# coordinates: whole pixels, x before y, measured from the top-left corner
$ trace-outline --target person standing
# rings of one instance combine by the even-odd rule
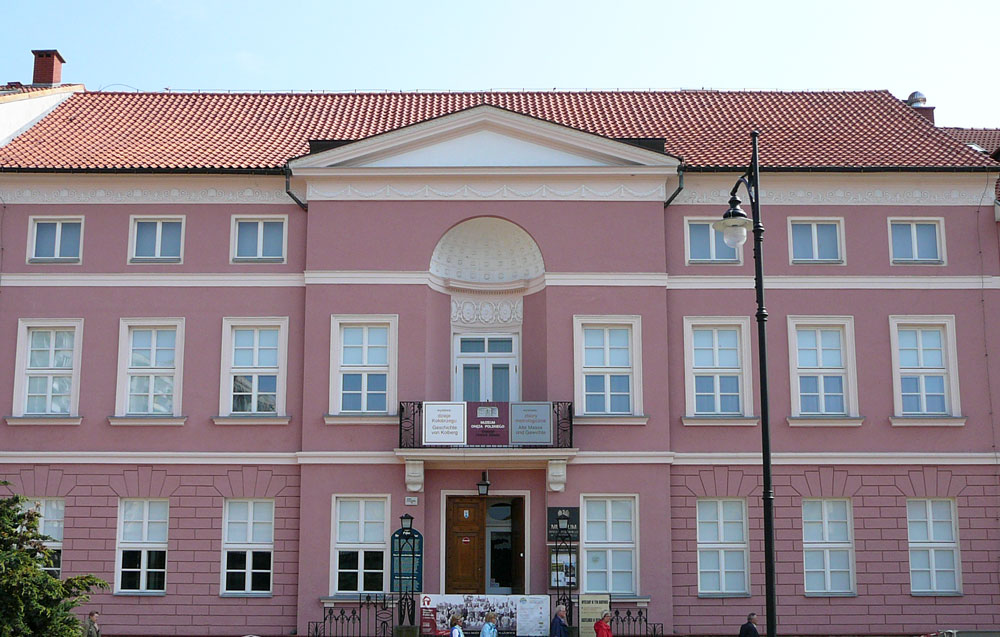
[[[757,622],[757,614],[752,612],[747,617],[747,622],[741,626],[739,633],[739,637],[760,637],[756,626]]]
[[[595,622],[594,628],[596,637],[613,637],[610,626],[611,614],[609,610],[604,610],[600,619]]]
[[[555,607],[555,614],[551,623],[549,637],[569,637],[569,628],[566,620],[567,610],[565,605],[560,604]]]
[[[496,624],[497,618],[497,613],[490,611],[485,616],[485,622],[480,632],[480,637],[498,637],[498,632]]]
[[[84,637],[101,637],[101,630],[98,621],[100,615],[98,611],[91,611],[86,619],[85,624]]]
[[[449,637],[464,637],[462,626],[463,619],[461,615],[453,614],[450,620],[450,632]]]

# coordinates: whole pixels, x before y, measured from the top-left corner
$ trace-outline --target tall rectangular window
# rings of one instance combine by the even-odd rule
[[[749,327],[749,319],[742,317],[684,317],[686,405],[686,414],[693,419],[700,417],[715,419],[750,417],[752,408],[749,398],[751,379],[749,360],[749,348],[746,337]]]
[[[131,252],[130,259],[134,262],[181,262],[183,243],[183,217],[171,217],[162,219],[140,216],[132,216],[132,223]]]
[[[851,594],[854,588],[852,519],[849,499],[804,499],[802,503],[803,543],[805,590],[806,594]]]
[[[576,411],[580,416],[641,416],[643,412],[642,396],[641,331],[641,318],[637,316],[594,315],[590,316],[574,316],[574,350]]]
[[[335,544],[334,549],[336,570],[335,592],[384,592],[387,579],[386,572],[387,556],[386,521],[387,500],[383,498],[368,498],[336,497],[335,502]]]
[[[697,536],[698,590],[700,595],[718,596],[731,595],[745,595],[748,591],[748,546],[745,501],[741,499],[698,499],[697,504]]]
[[[79,262],[81,255],[83,224],[83,217],[65,218],[32,217],[29,241],[29,262]]]
[[[287,371],[287,343],[288,317],[234,318],[223,318],[223,344],[222,391],[220,397],[220,415],[225,416],[252,416],[285,418],[285,394]]]
[[[792,257],[792,263],[818,262],[837,263],[843,260],[841,244],[841,228],[839,220],[827,221],[820,221],[790,220],[790,226]]]
[[[788,316],[791,377],[792,417],[810,419],[814,424],[820,419],[832,417],[831,424],[844,417],[858,417],[856,370],[854,347],[853,317]]]
[[[915,594],[955,594],[960,592],[960,565],[954,504],[950,499],[909,499],[907,503],[907,515],[911,592]]]
[[[398,315],[333,315],[331,319],[331,350],[330,354],[331,376],[329,413],[333,415],[391,415],[397,412],[396,391],[396,377],[398,322]]]
[[[738,264],[740,260],[740,255],[737,249],[728,246],[724,243],[722,233],[716,232],[712,226],[712,221],[704,220],[686,219],[687,239],[687,259],[689,264],[706,263],[719,263]]]
[[[635,524],[637,500],[633,497],[584,497],[583,545],[581,549],[583,558],[584,593],[614,593],[627,594],[636,592],[635,574],[636,554]]]
[[[938,264],[944,262],[943,227],[943,219],[889,219],[892,263],[925,263]]]
[[[18,326],[14,390],[13,417],[76,418],[79,403],[80,355],[83,319],[19,319]],[[63,424],[80,424],[67,422]]]
[[[282,262],[285,258],[286,232],[285,234],[286,219],[283,215],[263,218],[233,218],[233,243],[232,254],[234,262],[250,261]]]
[[[161,593],[165,591],[167,565],[168,502],[164,500],[125,499],[120,501],[118,539],[118,571],[116,592]]]
[[[42,568],[51,575],[58,578],[61,574],[61,556],[63,544],[63,539],[65,500],[61,498],[32,498],[22,504],[26,510],[32,509],[38,512],[38,529],[41,534],[49,537],[44,542],[45,547],[52,552],[52,561]]]
[[[270,500],[254,500],[232,499],[225,502],[223,557],[223,593],[238,594],[270,594],[272,585],[274,534],[274,502]]]
[[[960,416],[955,335],[955,321],[953,316],[891,316],[890,321],[893,361],[896,415],[906,417],[923,417]]]
[[[157,417],[180,416],[181,412],[184,318],[126,318],[120,320],[117,397],[115,413],[117,417]]]

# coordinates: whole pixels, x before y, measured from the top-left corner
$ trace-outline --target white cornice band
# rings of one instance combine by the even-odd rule
[[[131,452],[89,451],[85,454],[69,452],[0,451],[0,464],[74,464],[237,465],[340,465],[403,464],[404,460],[396,451],[336,451],[235,453],[221,452]],[[1000,465],[1000,454],[990,453],[930,452],[782,452],[773,454],[772,462],[777,465],[877,465],[881,466],[934,465]],[[758,465],[762,459],[759,453],[732,453],[648,451],[580,451],[567,462],[573,465],[607,465],[646,464],[692,466],[738,466]],[[436,455],[447,454],[447,450],[432,450]],[[540,450],[542,455],[560,450]],[[463,450],[453,450],[460,456]]]
[[[315,270],[302,273],[82,273],[49,272],[7,273],[0,275],[0,287],[302,287],[306,285],[427,285],[440,292],[452,293],[446,282],[424,271],[335,271]],[[765,282],[766,289],[823,290],[869,289],[916,290],[927,289],[1000,289],[1000,277],[971,275],[881,276],[798,276],[766,275]],[[753,276],[723,275],[671,275],[653,272],[611,273],[548,273],[527,285],[523,290],[527,295],[548,286],[639,287],[655,287],[673,290],[753,289]]]

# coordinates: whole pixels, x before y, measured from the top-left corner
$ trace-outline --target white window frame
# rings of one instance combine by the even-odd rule
[[[736,259],[694,259],[691,255],[691,241],[690,228],[691,224],[708,224],[710,232],[710,249],[714,255],[715,247],[715,237],[716,231],[711,225],[720,219],[717,217],[684,217],[684,233],[685,261],[686,265],[725,265],[734,266],[743,264],[743,252],[742,248],[735,248],[736,255]]]
[[[575,414],[584,417],[591,416],[611,419],[644,415],[642,360],[642,332],[641,315],[573,315],[574,360],[574,382]],[[629,374],[631,383],[631,409],[630,413],[603,412],[590,414],[586,412],[585,389],[584,375],[587,369],[595,369],[597,374],[602,370],[610,370],[605,373]],[[584,328],[627,328],[630,333],[630,368],[585,368],[584,335]]]
[[[685,415],[684,425],[709,424],[725,424],[729,422],[736,424],[755,424],[749,421],[754,418],[752,358],[750,341],[751,333],[751,317],[729,316],[687,316],[683,318],[684,335]],[[740,393],[742,413],[738,414],[698,414],[696,410],[695,388],[694,345],[693,338],[695,329],[720,329],[737,329],[739,340],[740,368],[733,371],[740,376],[741,389]]]
[[[275,417],[284,418],[286,414],[286,390],[288,367],[287,361],[288,347],[288,317],[223,317],[221,373],[220,380],[219,413],[222,417],[244,418]],[[278,329],[278,361],[276,385],[276,413],[246,412],[232,412],[233,342],[234,330],[238,328],[249,328]]]
[[[698,597],[750,597],[750,567],[748,509],[746,498],[722,497],[699,497],[696,501],[696,523],[695,530],[696,552],[696,572],[698,583]],[[724,530],[722,512],[724,502],[740,502],[742,513],[742,542],[730,542],[723,539]],[[719,516],[719,540],[712,542],[702,542],[699,538],[699,531],[702,521],[699,516],[699,505],[702,501],[715,503]],[[724,552],[740,551],[743,555],[744,577],[743,590],[737,591],[726,591],[725,564]],[[713,551],[718,553],[720,568],[719,572],[720,582],[720,591],[703,591],[701,585],[701,576],[702,570],[701,557],[702,551]]]
[[[581,493],[580,498],[581,525],[580,544],[578,559],[580,567],[579,576],[581,593],[601,593],[625,597],[638,596],[640,592],[640,538],[639,495],[634,493]],[[627,500],[632,504],[632,542],[595,541],[588,538],[586,513],[588,500],[602,500],[608,503],[607,510],[610,517],[610,500]],[[586,561],[587,550],[604,551],[606,555],[606,562],[609,586],[613,580],[610,552],[614,550],[630,550],[632,557],[632,591],[597,591],[588,588]],[[611,538],[610,526],[606,537]]]
[[[186,215],[130,215],[130,228],[128,252],[128,264],[182,264],[184,260],[186,220]],[[181,223],[180,234],[179,256],[136,256],[138,222],[157,223],[157,232],[156,251],[160,252],[161,246],[162,222],[177,222]]]
[[[168,498],[120,498],[118,504],[115,569],[115,580],[113,589],[115,594],[132,595],[165,595],[168,583],[167,578],[169,571],[169,554],[168,550],[170,517],[170,508]],[[161,502],[167,504],[167,539],[160,541],[149,541],[146,537],[149,520],[149,506],[150,502]],[[141,502],[143,506],[143,540],[124,540],[124,517],[125,505],[130,502]],[[139,589],[125,589],[121,588],[122,570],[122,559],[124,551],[141,551],[140,584]],[[148,589],[148,551],[161,551],[165,554],[164,559],[164,589]]]
[[[143,418],[155,418],[164,416],[151,413],[132,414],[128,412],[129,398],[129,377],[131,346],[131,333],[134,328],[145,329],[174,329],[176,334],[175,339],[173,377],[173,407],[172,416],[180,417],[182,413],[181,399],[183,394],[182,380],[183,376],[184,333],[185,319],[181,318],[120,318],[115,411],[115,417],[137,416]],[[150,373],[166,368],[148,367]]]
[[[828,597],[851,596],[856,594],[856,575],[852,501],[848,498],[803,498],[802,503],[803,541],[803,581],[804,591],[807,596]],[[848,590],[840,591],[830,591],[831,573],[829,555],[830,550],[837,551],[847,551],[848,557],[850,586]],[[805,555],[807,551],[823,551],[824,573],[826,590],[820,591],[808,591],[808,582],[805,571]],[[842,541],[829,540],[829,504],[834,502],[842,502],[846,504],[847,541]],[[822,509],[821,522],[823,530],[823,540],[810,541],[805,538],[805,506],[807,502],[819,502]]]
[[[794,265],[846,265],[845,221],[843,217],[802,216],[804,217],[788,217],[787,225],[789,264]],[[813,255],[818,254],[818,240],[816,230],[816,224],[834,224],[837,230],[838,254],[837,259],[822,259],[818,258],[804,259],[794,257],[794,247],[793,226],[797,224],[808,224],[812,227]]]
[[[945,418],[961,419],[961,399],[958,372],[958,361],[956,337],[956,323],[954,315],[891,315],[889,319],[892,362],[894,413],[896,419],[920,419],[932,421]],[[901,375],[898,331],[907,328],[923,329],[928,328],[940,328],[944,334],[942,338],[944,370],[947,412],[942,414],[904,414],[902,408]]]
[[[38,532],[44,535],[52,536],[49,532],[48,524],[57,522],[45,515],[46,508],[49,503],[58,503],[63,511],[63,517],[58,520],[60,527],[60,537],[44,541],[44,546],[58,555],[58,566],[47,566],[42,569],[57,578],[61,577],[63,538],[65,526],[65,499],[49,497],[33,498],[29,497],[23,504],[23,510],[28,511],[36,511],[38,515]]]
[[[220,583],[220,597],[268,597],[273,596],[275,568],[275,536],[277,512],[276,500],[272,498],[226,498],[223,507],[222,544],[221,554]],[[231,591],[226,589],[227,561],[227,555],[229,551],[246,552],[245,585],[243,591]],[[248,502],[247,541],[243,542],[230,541],[228,537],[230,510],[230,505],[236,502]],[[256,503],[268,502],[271,506],[271,542],[252,542],[252,530],[254,518],[254,508]],[[267,591],[252,591],[252,574],[259,571],[254,571],[252,567],[252,556],[254,552],[270,552],[269,587]]]
[[[945,219],[941,217],[887,217],[887,223],[888,243],[891,265],[947,265],[947,258],[945,228]],[[932,224],[936,226],[936,233],[938,252],[938,259],[920,259],[915,257],[910,259],[897,258],[893,251],[892,227],[893,223],[918,224]],[[916,246],[915,242],[911,244],[915,251]],[[916,231],[912,230],[911,235]]]
[[[392,530],[389,520],[391,516],[391,494],[335,494],[332,498],[331,520],[330,571],[329,591],[331,595],[339,593],[362,594],[370,592],[385,592],[389,590],[391,575],[390,570],[390,542]],[[366,501],[377,501],[382,501],[384,507],[383,530],[382,542],[341,542],[338,537],[339,529],[339,503],[343,501],[361,501],[361,516],[363,525],[364,516],[363,511]],[[338,550],[354,550],[359,552],[359,589],[363,588],[363,551],[381,551],[383,555],[383,588],[379,591],[339,591],[339,571]]]
[[[907,506],[908,560],[911,581],[910,585],[911,595],[935,596],[962,595],[962,565],[959,538],[959,530],[956,501],[952,498],[935,498],[909,498],[906,502]],[[933,501],[949,502],[950,508],[953,541],[943,541],[931,539],[924,541],[915,541],[910,536],[910,523],[909,510],[911,502],[919,502],[924,504],[928,525],[928,536],[933,538]],[[952,590],[939,590],[936,585],[935,552],[940,550],[950,550],[954,554],[956,589]],[[912,554],[913,550],[927,550],[929,555],[931,583],[932,587],[926,590],[917,590],[913,588],[912,573],[913,575]]]
[[[819,421],[834,420],[841,418],[859,418],[854,322],[853,316],[803,316],[789,315],[787,319],[788,331],[790,382],[792,417]],[[798,365],[798,348],[797,333],[800,328],[831,329],[838,329],[841,333],[842,358],[843,368],[827,368],[831,369],[843,369],[844,377],[844,391],[845,413],[841,414],[814,413],[802,414],[800,407],[799,392],[799,377],[803,375],[817,375],[822,368],[808,368],[808,372],[804,372]]]
[[[12,412],[14,417],[45,418],[79,418],[79,405],[84,318],[78,319],[19,319],[16,349]],[[69,370],[71,377],[70,410],[68,414],[54,413],[34,414],[26,414],[28,361],[29,333],[31,329],[52,330],[72,329],[74,333],[73,367]]]
[[[46,264],[81,265],[83,261],[83,248],[84,244],[85,220],[84,215],[71,215],[39,216],[31,215],[29,219],[29,226],[25,262],[29,264]],[[55,253],[57,254],[61,242],[62,226],[66,222],[73,223],[80,222],[79,257],[34,257],[38,223],[58,223],[58,227]]]
[[[288,241],[289,227],[287,214],[280,215],[235,215],[231,216],[230,264],[262,263],[287,263],[288,253]],[[252,257],[237,257],[238,239],[238,226],[240,222],[256,222],[260,224],[267,222],[279,222],[283,223],[282,253],[281,257],[268,257],[260,256],[263,239],[262,225],[259,226],[258,237],[258,256]]]
[[[329,392],[328,413],[335,416],[343,414],[353,416],[378,415],[394,416],[398,413],[397,383],[398,371],[398,314],[343,314],[331,316],[330,382]],[[382,412],[363,411],[359,412],[341,412],[341,397],[342,377],[345,372],[358,373],[382,370],[386,372],[386,411]],[[357,366],[353,365],[345,366],[341,364],[343,353],[342,331],[344,327],[373,327],[383,326],[388,327],[387,346],[387,366],[381,366]]]

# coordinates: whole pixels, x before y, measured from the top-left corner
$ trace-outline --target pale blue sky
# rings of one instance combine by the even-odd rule
[[[0,16],[8,26],[0,40],[0,81],[31,81],[32,48],[58,48],[67,60],[62,80],[85,83],[91,89],[352,90],[593,89],[887,89],[899,97],[920,89],[937,108],[938,124],[1000,128],[1000,90],[995,35],[1000,19],[1000,0],[699,1],[695,0],[456,1],[186,0],[38,1],[0,0]]]

